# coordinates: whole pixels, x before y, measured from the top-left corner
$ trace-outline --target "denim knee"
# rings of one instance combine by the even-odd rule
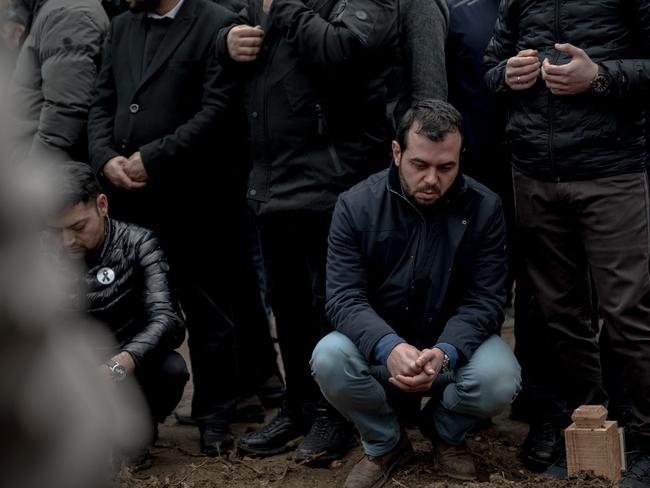
[[[521,388],[521,370],[512,352],[504,342],[497,336],[492,336],[481,347],[469,363],[458,371],[455,383],[451,384],[445,392],[446,407],[457,412],[481,418],[488,418],[499,414],[508,407]]]
[[[479,397],[479,401],[476,407],[481,414],[480,417],[486,418],[498,415],[508,407],[519,392],[521,388],[521,381],[520,372],[518,367],[516,371],[511,368],[488,367],[477,373],[475,378],[480,392]]]
[[[353,357],[360,354],[355,346],[347,336],[337,332],[332,332],[319,341],[314,349],[310,363],[313,376],[326,397],[330,398],[341,394],[345,392],[345,386],[349,379],[349,374],[358,368],[358,361],[354,361]]]

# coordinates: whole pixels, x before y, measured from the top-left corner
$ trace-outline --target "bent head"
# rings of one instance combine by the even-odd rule
[[[95,174],[88,164],[71,162],[61,164],[62,188],[60,210],[48,220],[47,225],[50,233],[62,247],[74,257],[83,258],[100,247],[104,241],[106,229],[105,219],[108,214],[108,200],[105,194],[101,193]]]
[[[129,9],[132,13],[149,12],[153,12],[161,4],[161,0],[127,0],[127,4]]]
[[[416,103],[403,117],[398,128],[397,140],[392,142],[392,151],[395,164],[398,168],[403,191],[419,205],[428,206],[439,200],[450,188],[458,176],[462,143],[462,118],[459,112],[448,103],[436,100],[427,100]]]

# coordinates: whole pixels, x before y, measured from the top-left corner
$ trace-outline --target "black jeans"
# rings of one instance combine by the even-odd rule
[[[189,378],[189,374],[185,361],[180,354],[175,351],[171,351],[159,360],[153,361],[136,370],[136,378],[141,388],[147,403],[154,423],[162,423],[168,415],[170,415],[181,399],[185,385]]]
[[[315,345],[325,333],[331,330],[325,318],[325,272],[329,226],[331,221],[331,213],[303,215],[292,214],[267,216],[259,220],[260,238],[271,304],[275,317],[279,344],[285,372],[287,406],[293,415],[303,415],[309,407],[319,401],[321,397],[318,387],[311,375],[309,361]]]
[[[607,403],[607,396],[603,388],[597,330],[593,327],[589,271],[591,275],[613,353],[620,363],[621,378],[629,394],[634,418],[630,425],[643,449],[650,449],[650,284],[650,256],[648,187],[645,173],[627,174],[591,180],[555,183],[536,180],[520,173],[513,171],[517,220],[521,233],[530,280],[544,320],[538,328],[540,358],[536,362],[538,379],[556,387],[560,398],[566,399],[570,410],[582,404]]]

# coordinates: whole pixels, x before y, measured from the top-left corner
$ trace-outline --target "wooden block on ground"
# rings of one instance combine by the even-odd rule
[[[573,413],[571,417],[577,427],[584,428],[598,428],[603,426],[608,414],[607,409],[601,405],[584,405],[577,408]]]
[[[583,471],[592,471],[613,481],[618,481],[621,476],[621,449],[617,423],[613,421],[605,421],[607,410],[601,406],[582,406],[577,409],[572,416],[574,423],[565,430],[565,437],[567,458],[568,476],[574,476]]]

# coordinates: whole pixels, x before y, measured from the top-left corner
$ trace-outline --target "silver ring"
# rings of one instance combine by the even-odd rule
[[[516,82],[519,83],[520,83],[521,77],[522,76],[517,76],[516,78]]]

